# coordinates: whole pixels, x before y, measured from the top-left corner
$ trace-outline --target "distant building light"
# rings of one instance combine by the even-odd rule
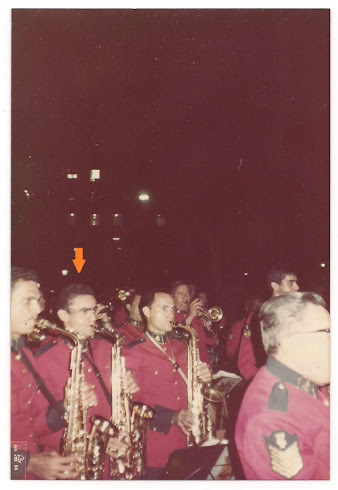
[[[69,271],[67,270],[62,270],[61,272],[63,276],[67,276]]]
[[[50,290],[51,293],[55,293],[54,292],[53,288],[52,290]]]
[[[244,272],[244,275],[247,276],[248,276],[248,272]]]
[[[24,192],[28,199],[29,197],[30,199],[30,194],[28,190],[24,190]]]
[[[77,218],[75,213],[73,212],[72,212],[68,214],[68,224],[72,225],[76,223]]]
[[[138,199],[141,201],[148,201],[150,197],[147,193],[141,193],[140,195],[139,193]]]
[[[98,226],[99,224],[99,215],[97,214],[91,214],[90,217],[90,225],[93,226]]]
[[[117,249],[121,251],[123,249],[121,247],[117,247],[119,248]]]
[[[90,180],[91,182],[95,182],[95,181],[100,179],[100,170],[98,169],[94,169],[90,171]]]
[[[116,226],[122,226],[122,215],[118,213],[114,213],[113,216],[113,225]]]
[[[120,237],[113,237],[113,241],[120,241]]]
[[[166,218],[163,216],[159,214],[158,214],[156,218],[156,225],[159,227],[163,227],[166,223]]]
[[[75,174],[68,173],[67,176],[68,179],[77,179],[78,175],[78,174],[75,173]]]
[[[320,265],[321,268],[325,268],[326,266],[326,265],[323,261]]]

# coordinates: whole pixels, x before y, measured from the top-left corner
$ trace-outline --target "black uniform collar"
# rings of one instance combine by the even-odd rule
[[[18,351],[24,347],[25,345],[25,341],[24,337],[21,336],[17,339],[11,339],[11,350],[14,351]]]
[[[143,326],[142,322],[141,322],[133,319],[129,317],[128,317],[126,321],[126,323],[131,324],[131,325],[140,329],[144,328],[143,327]]]
[[[167,334],[162,335],[162,334],[155,333],[148,330],[147,331],[147,332],[157,343],[162,344],[166,344]]]
[[[286,366],[273,357],[269,356],[266,364],[266,368],[274,375],[278,377],[282,382],[287,382],[295,386],[305,392],[308,393],[317,398],[318,394],[318,386],[310,380],[301,376],[301,375]]]

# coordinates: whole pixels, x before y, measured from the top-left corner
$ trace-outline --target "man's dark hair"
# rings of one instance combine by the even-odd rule
[[[37,283],[39,282],[38,276],[35,271],[24,268],[13,266],[11,269],[11,289],[13,289],[17,281],[21,280],[28,281],[33,281]]]
[[[147,306],[148,307],[150,308],[154,302],[156,293],[164,293],[170,295],[170,291],[164,288],[156,288],[158,289],[154,289],[146,291],[145,292],[141,297],[140,302],[139,309],[142,320],[145,326],[147,323],[147,319],[143,312],[143,308]]]
[[[173,282],[170,287],[170,290],[169,295],[170,293],[172,297],[178,287],[184,285],[184,286],[188,286],[190,292],[190,284],[192,284],[188,281],[180,280],[176,280],[178,281]]]
[[[125,303],[125,305],[129,304],[130,306],[133,303],[136,296],[141,296],[142,298],[142,292],[138,290],[135,289],[130,292],[130,295],[127,296]]]
[[[292,268],[289,266],[285,264],[276,264],[272,266],[268,272],[267,279],[268,285],[270,286],[272,282],[277,282],[275,283],[281,284],[282,280],[288,275],[292,274],[296,275]]]
[[[90,295],[95,297],[95,294],[92,288],[86,285],[82,284],[71,284],[61,290],[56,303],[56,311],[61,309],[66,310],[68,309],[72,300],[76,297],[82,295]]]

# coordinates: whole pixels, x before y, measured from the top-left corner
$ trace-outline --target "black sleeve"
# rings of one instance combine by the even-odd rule
[[[47,410],[46,419],[47,426],[49,427],[52,432],[56,432],[61,429],[66,427],[66,422],[64,417],[65,411],[64,406],[64,402],[65,401],[61,400],[57,402],[58,407],[59,405],[60,410],[63,415],[61,417],[59,412],[54,407],[50,405]]]
[[[150,421],[149,428],[151,430],[157,431],[165,435],[168,434],[171,427],[171,422],[174,415],[175,411],[165,407],[158,405],[154,405],[154,409],[156,413],[156,417]]]

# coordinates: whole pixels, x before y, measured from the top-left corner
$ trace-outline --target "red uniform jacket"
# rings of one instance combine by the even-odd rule
[[[187,388],[180,375],[166,355],[157,348],[146,336],[128,345],[123,351],[126,358],[126,367],[130,368],[139,386],[139,391],[134,396],[134,400],[148,405],[156,411],[156,418],[152,420],[147,432],[146,447],[146,467],[165,467],[169,456],[174,450],[186,447],[186,437],[180,429],[171,423],[174,412],[183,409],[187,409]],[[184,340],[166,339],[166,344],[161,345],[169,355],[173,355],[183,372],[187,376],[187,345]]]
[[[204,326],[202,319],[198,317],[194,317],[190,325],[195,329],[198,341],[197,345],[199,350],[200,356],[201,361],[210,364],[210,360],[208,354],[207,345],[215,345],[218,339],[214,332],[209,332]],[[187,312],[179,310],[175,311],[174,321],[185,325],[185,320],[188,316]]]
[[[327,389],[318,389],[317,385],[302,377],[270,356],[265,367],[260,369],[247,390],[243,400],[237,421],[235,438],[238,452],[246,478],[254,480],[287,479],[312,480],[324,480],[329,479],[329,399]]]
[[[114,327],[118,325],[120,325],[126,321],[128,316],[128,313],[125,307],[124,306],[120,306],[114,313],[113,311],[112,319],[112,323]]]
[[[246,318],[242,318],[242,319],[237,321],[233,323],[228,334],[226,344],[226,354],[227,358],[231,360],[235,360],[237,356],[241,339],[242,331],[244,326],[246,322]]]
[[[118,325],[116,328],[117,333],[123,333],[126,339],[126,344],[133,341],[137,340],[142,337],[144,337],[144,329],[143,325],[135,324],[138,323],[132,320],[128,319],[122,325]]]
[[[96,394],[98,401],[98,406],[90,408],[87,423],[87,431],[89,434],[91,427],[90,417],[94,415],[100,415],[109,420],[111,416],[111,388],[110,384],[111,362],[111,344],[107,341],[103,339],[89,339],[87,349],[83,358],[84,372],[85,382],[89,385],[94,385]],[[57,340],[51,340],[43,345],[35,354],[36,362],[40,369],[41,375],[49,389],[60,404],[63,405],[65,384],[70,376],[70,365],[72,342],[64,337],[61,337]],[[45,450],[59,450],[63,429],[49,436],[39,438],[39,444],[45,447]],[[99,380],[101,378],[108,392],[106,394]],[[98,376],[92,363],[93,362],[101,376]],[[108,468],[105,472],[105,478],[108,474]],[[89,360],[84,357],[88,356]]]
[[[37,388],[37,384],[33,376],[23,361],[22,356],[23,351],[37,372],[38,370],[32,352],[28,347],[24,347],[24,340],[22,337],[17,343],[17,352],[12,351],[11,356],[11,442],[12,454],[11,467],[12,479],[26,479],[25,470],[28,464],[29,453],[39,453],[38,438],[50,433],[58,427],[53,425],[54,420],[48,420],[49,407],[49,403],[41,391]],[[31,475],[27,475],[27,478],[35,478]]]
[[[237,362],[239,371],[242,377],[247,381],[251,380],[254,377],[258,370],[256,363],[256,359],[252,343],[252,333],[250,327],[250,323],[253,315],[252,311],[242,326]]]

